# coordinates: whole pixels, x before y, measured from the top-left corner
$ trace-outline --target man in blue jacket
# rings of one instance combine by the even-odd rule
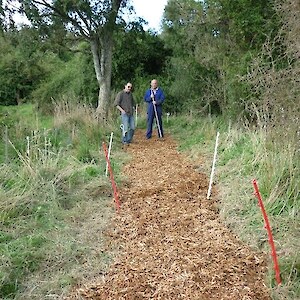
[[[144,99],[148,104],[147,111],[147,127],[146,138],[149,139],[152,137],[152,128],[154,117],[156,120],[158,132],[158,136],[159,138],[163,138],[164,134],[163,135],[162,118],[162,105],[165,99],[165,96],[163,90],[159,87],[158,86],[158,82],[155,78],[151,82],[151,87],[147,90],[145,94]]]

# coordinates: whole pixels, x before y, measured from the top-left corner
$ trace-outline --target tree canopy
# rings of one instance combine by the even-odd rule
[[[20,4],[20,12],[24,12],[33,26],[39,28],[46,36],[49,31],[49,26],[51,30],[56,30],[60,33],[64,30],[73,35],[70,35],[77,39],[84,39],[90,43],[91,51],[93,58],[95,72],[99,87],[98,110],[100,118],[105,119],[107,114],[108,106],[108,100],[110,97],[111,79],[113,40],[113,34],[116,29],[116,24],[118,16],[120,10],[125,8],[127,4],[127,0],[83,1],[75,1],[71,0],[57,1],[35,0],[18,1]]]
[[[32,98],[39,99],[39,107],[62,94],[73,93],[80,98],[89,99],[98,107],[99,114],[104,118],[108,111],[112,92],[122,87],[125,81],[137,81],[136,90],[140,98],[143,89],[152,77],[159,77],[167,96],[166,105],[170,111],[194,111],[198,113],[225,113],[238,118],[242,115],[252,118],[255,114],[253,107],[274,107],[274,101],[266,93],[272,82],[278,82],[276,73],[287,69],[291,77],[299,61],[292,46],[297,44],[297,35],[293,34],[293,41],[290,34],[297,31],[297,22],[293,22],[289,8],[292,4],[270,0],[265,2],[245,0],[237,2],[232,0],[169,0],[165,8],[163,20],[163,29],[160,34],[143,31],[143,20],[139,19],[130,23],[124,21],[121,14],[126,10],[133,11],[130,1],[83,1],[67,0],[61,1],[27,0],[19,2],[21,12],[26,13],[32,25],[19,29],[13,22],[11,16],[13,11],[2,4],[0,13],[1,19],[1,49],[3,54],[0,60],[1,70],[1,104],[16,103]],[[292,9],[297,13],[297,9],[293,5]],[[277,78],[269,82],[270,77]]]

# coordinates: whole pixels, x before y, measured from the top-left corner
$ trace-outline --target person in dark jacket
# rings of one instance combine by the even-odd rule
[[[114,104],[120,112],[121,114],[121,119],[122,125],[121,123],[122,135],[122,143],[124,144],[128,144],[132,142],[133,137],[135,128],[134,111],[135,102],[132,93],[132,85],[129,81],[124,87],[124,89],[117,94]]]
[[[157,127],[158,133],[158,137],[161,138],[164,136],[162,122],[162,105],[165,99],[165,96],[163,90],[158,86],[158,82],[155,78],[151,82],[151,86],[146,92],[144,98],[148,105],[147,110],[147,127],[146,138],[149,139],[152,137],[152,129],[154,117],[156,120]]]

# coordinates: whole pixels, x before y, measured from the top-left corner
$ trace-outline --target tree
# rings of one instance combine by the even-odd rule
[[[163,41],[161,40],[160,36],[144,30],[141,24],[137,23],[138,24],[131,24],[123,30],[118,30],[117,37],[114,49],[113,60],[113,81],[112,79],[113,87],[118,89],[122,87],[126,80],[135,81],[136,77],[156,76],[162,73],[165,67],[168,56],[171,56],[171,50],[166,48]]]
[[[264,2],[257,0],[243,0],[239,1],[229,0],[169,0],[165,9],[164,20],[164,27],[162,35],[167,46],[171,47],[175,53],[171,61],[171,72],[176,75],[174,79],[176,85],[173,89],[174,93],[177,85],[177,94],[187,95],[196,107],[201,110],[210,105],[213,99],[217,100],[223,112],[238,116],[242,113],[249,99],[251,83],[240,79],[247,73],[251,63],[252,57],[261,51],[261,47],[268,38],[274,36],[278,30],[277,16],[274,12],[274,0],[269,0]]]
[[[93,60],[95,72],[99,87],[98,104],[97,111],[100,120],[106,120],[108,109],[108,104],[110,97],[112,65],[113,41],[113,36],[115,29],[119,11],[127,6],[127,0],[108,0],[98,1],[76,0],[18,0],[21,6],[20,11],[26,14],[27,18],[31,21],[32,25],[42,29],[48,26],[52,26],[59,23],[64,26],[65,30],[72,32],[73,36],[78,39],[84,39],[89,42]]]
[[[209,98],[207,90],[211,81],[216,81],[217,77],[216,72],[216,53],[212,50],[212,46],[209,50],[207,45],[220,38],[214,36],[214,28],[210,25],[208,16],[207,15],[209,10],[205,9],[203,1],[185,0],[180,1],[176,0],[169,0],[165,10],[163,22],[164,26],[162,36],[167,46],[173,50],[173,57],[171,58],[168,70],[171,77],[173,77],[170,83],[171,87],[171,96],[173,96],[176,110],[191,110],[202,111],[204,107],[208,107],[215,98],[215,94]],[[200,55],[205,56],[207,62],[205,63],[204,59],[199,59]],[[210,88],[210,94],[214,90]]]
[[[3,36],[0,35],[0,50],[1,54],[0,61],[0,104],[4,105],[19,104],[26,99],[37,86],[39,82],[43,79],[43,75],[44,71],[41,67],[39,63],[43,59],[43,54],[40,50],[40,40],[37,32],[32,28],[24,27],[18,31],[14,29],[10,29],[10,31],[3,32]]]

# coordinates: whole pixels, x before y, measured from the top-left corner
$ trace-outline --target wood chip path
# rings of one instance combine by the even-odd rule
[[[244,300],[257,299],[261,300],[270,299],[269,292],[264,283],[266,270],[265,263],[261,254],[256,253],[240,242],[221,222],[214,200],[206,200],[208,180],[206,176],[195,171],[190,163],[176,149],[176,143],[167,135],[162,142],[155,137],[149,140],[145,140],[143,131],[136,131],[134,143],[125,150],[131,155],[131,159],[123,171],[128,180],[127,185],[120,188],[121,210],[114,220],[114,231],[111,237],[115,245],[119,245],[120,252],[107,274],[96,283],[78,289],[67,299],[124,299],[128,300],[147,299],[217,299]]]

